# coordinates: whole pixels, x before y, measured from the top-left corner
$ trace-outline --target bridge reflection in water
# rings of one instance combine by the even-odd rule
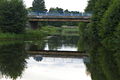
[[[43,61],[41,62],[53,62],[57,63],[55,62],[60,63],[82,63],[80,62],[89,63],[90,62],[89,57],[84,57],[86,56],[79,58],[75,57],[77,58],[73,57],[75,58],[70,58],[69,56],[64,58],[65,57],[43,57],[40,55],[32,55],[31,58],[32,56],[34,60],[39,62]]]
[[[36,54],[41,55],[47,57],[63,57],[76,58],[87,57],[89,55],[87,54],[83,51],[51,51],[41,50],[39,51],[28,51],[26,52],[32,55],[38,55]]]

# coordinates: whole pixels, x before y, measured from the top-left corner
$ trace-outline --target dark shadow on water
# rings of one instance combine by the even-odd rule
[[[35,55],[31,57],[35,58],[33,59],[39,62],[43,60],[43,57],[40,55]]]

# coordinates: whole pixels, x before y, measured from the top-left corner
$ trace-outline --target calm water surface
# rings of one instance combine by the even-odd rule
[[[18,76],[17,80],[91,80],[90,78],[90,74],[86,71],[86,67],[84,63],[82,57],[81,59],[69,58],[57,58],[47,57],[43,57],[43,60],[41,61],[36,60],[35,57],[29,57],[29,59],[26,59],[27,63],[26,65],[27,65],[21,77]],[[2,75],[0,75],[0,79],[1,78],[0,80],[11,80],[13,79],[10,79],[2,78]]]
[[[12,79],[21,80],[91,80],[90,73],[89,71],[88,73],[85,63],[86,63],[85,58],[73,58],[51,57],[44,57],[40,55],[28,55],[30,54],[26,53],[26,50],[60,50],[67,51],[65,50],[73,51],[77,51],[77,43],[79,38],[77,37],[52,37],[52,38],[41,41],[27,41],[23,43],[8,44],[4,44],[0,45],[0,80],[14,80]]]

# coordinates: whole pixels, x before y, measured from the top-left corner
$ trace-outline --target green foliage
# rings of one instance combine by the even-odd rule
[[[44,0],[34,0],[32,4],[33,5],[32,10],[34,11],[38,11],[42,13],[45,13],[47,11],[45,7],[45,3]]]
[[[62,14],[64,12],[62,8],[55,7],[57,8],[51,8],[49,9],[49,13],[58,13]]]
[[[21,41],[26,40],[36,40],[40,39],[38,40],[42,39],[47,36],[49,31],[45,30],[47,31],[39,30],[27,30],[26,33],[22,34],[6,33],[0,33],[0,39],[1,41],[6,40],[6,41],[10,40],[8,41],[17,40],[23,40]]]
[[[39,30],[30,30],[26,31],[26,33],[22,36],[24,36],[24,40],[38,40],[42,39],[47,36],[47,33],[44,31],[37,29]]]
[[[17,33],[18,34],[19,33],[23,33],[25,29],[26,25],[27,16],[27,12],[24,5],[22,0],[1,0],[0,3],[0,27],[2,32]]]
[[[119,53],[120,47],[119,48],[120,40],[120,21],[119,24],[116,28],[114,33],[115,37],[114,40],[115,42],[114,46],[115,44],[114,48],[116,51],[116,53]]]
[[[102,43],[105,47],[111,50],[111,49],[115,49],[113,48],[117,45],[115,45],[116,41],[115,37],[116,39],[116,35],[114,34],[117,30],[116,29],[120,30],[118,29],[120,28],[117,28],[119,24],[120,20],[120,16],[119,18],[120,14],[119,15],[120,10],[120,1],[116,0],[114,0],[113,3],[106,12],[101,22],[102,23],[101,26],[100,33],[99,33],[103,40]],[[118,36],[117,38],[119,38]]]
[[[79,25],[79,29],[80,39],[78,45],[79,50],[82,51],[83,49],[83,51],[87,50],[87,45],[88,41],[87,43],[88,37],[87,31],[88,33],[87,28],[87,23],[81,22]],[[87,42],[84,42],[85,41]]]
[[[90,50],[94,49],[94,47],[98,47],[100,45],[100,41],[101,39],[99,35],[100,26],[102,17],[108,8],[110,4],[110,0],[100,0],[95,2],[93,1],[94,2],[91,1],[88,6],[90,6],[90,4],[95,4],[95,6],[91,5],[91,7],[94,7],[94,10],[91,9],[92,12],[93,10],[93,14],[91,20],[91,22],[86,26],[88,27],[84,27],[84,28],[80,26],[80,34],[82,34],[82,38],[80,42],[82,42],[83,44],[83,42],[87,44],[88,51],[92,51]],[[83,24],[80,25],[85,26]],[[87,40],[86,41],[86,42],[83,41]],[[91,47],[92,45],[93,47]]]
[[[45,26],[41,28],[41,32],[42,31],[48,35],[56,35],[69,36],[79,36],[79,31],[78,27],[57,27],[49,26]]]
[[[90,33],[93,40],[99,40],[99,38],[100,38],[98,34],[99,34],[100,26],[101,22],[100,22],[104,14],[108,8],[110,4],[110,0],[100,0],[96,2],[94,13],[91,19],[91,22],[89,26],[87,26],[91,28],[89,28],[91,33]]]
[[[78,27],[70,27],[72,28],[68,27],[64,28],[65,27],[61,28],[62,30],[61,31],[61,35],[68,36],[79,36],[79,31]]]
[[[46,27],[42,27],[41,30],[48,34],[52,34],[56,33],[57,29],[56,27],[48,26],[44,26]]]
[[[91,22],[84,28],[80,27],[80,34],[83,38],[83,41],[81,38],[80,40],[87,44],[88,47],[89,45],[88,51],[87,51],[90,55],[90,61],[89,65],[88,63],[86,64],[88,68],[88,69],[91,73],[92,80],[119,80],[120,78],[120,54],[119,56],[120,50],[120,45],[119,47],[120,41],[120,13],[119,15],[120,9],[120,0],[98,0],[97,2],[96,0],[95,6],[90,5],[95,3],[93,2],[94,3],[89,3],[89,7],[95,8],[90,10],[93,11],[93,15],[91,19]],[[88,34],[84,34],[84,31],[87,30]],[[86,38],[86,35],[88,38],[85,42],[84,38]],[[82,25],[84,26],[83,23]],[[90,1],[92,2],[92,0]],[[89,11],[89,9],[87,10]],[[82,45],[84,45],[83,43]],[[86,49],[86,46],[85,47]]]
[[[65,21],[67,22],[56,21],[52,22],[54,21],[49,21],[47,22],[39,22],[40,26],[51,26],[60,27],[65,25],[68,26],[78,26],[79,22],[73,22],[75,21],[71,22]]]
[[[15,39],[15,40],[18,39],[16,40],[21,39],[19,40],[23,39],[23,36],[20,34],[8,33],[0,33],[0,40],[10,40],[8,41]]]
[[[88,6],[86,7],[85,12],[91,13],[94,12],[95,7],[96,3],[98,0],[89,0],[88,2]]]

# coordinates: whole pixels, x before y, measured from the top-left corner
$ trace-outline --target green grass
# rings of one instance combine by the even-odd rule
[[[62,31],[62,35],[67,36],[79,36],[79,28],[77,27],[73,28],[63,28]]]
[[[50,31],[48,33],[48,35],[56,35],[69,36],[79,36],[79,28],[78,27],[72,28],[66,27],[68,28],[58,27],[54,27],[50,26],[52,27],[48,26],[47,27],[43,27],[42,30]]]
[[[20,43],[24,43],[24,41],[22,40],[1,40],[0,42],[0,46],[5,45],[13,44]]]
[[[6,33],[0,33],[0,40],[6,40],[4,41],[9,40],[9,41],[12,40],[36,40],[41,39],[47,36],[51,35],[55,35],[68,36],[79,36],[79,31],[78,27],[72,28],[68,28],[58,27],[47,26],[43,27],[41,29],[33,30],[27,30],[26,33],[22,34],[18,34]]]
[[[27,32],[23,34],[19,34],[5,33],[0,33],[0,40],[34,40],[41,39],[46,36],[47,36],[48,32],[47,34],[46,31],[38,30],[27,30],[29,31],[25,31]]]
[[[25,37],[21,34],[17,34],[7,33],[0,33],[0,40],[12,40],[14,38],[15,39],[19,39]]]

